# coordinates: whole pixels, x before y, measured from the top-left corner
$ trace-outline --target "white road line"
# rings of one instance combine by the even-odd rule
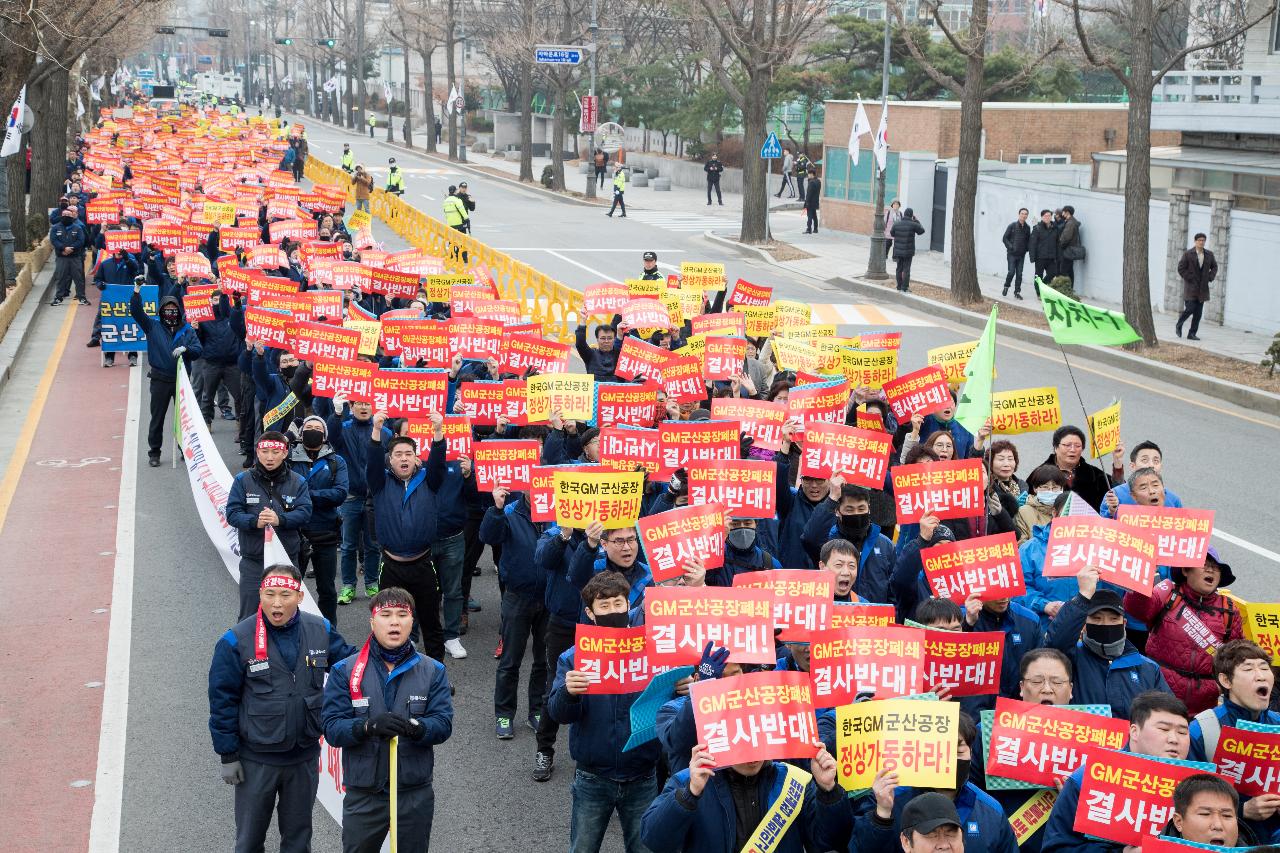
[[[117,853],[120,845],[121,819],[126,750],[131,651],[131,640],[134,575],[137,446],[139,437],[142,370],[129,370],[130,375],[117,508],[117,524],[111,607],[94,803],[90,830],[89,853]]]
[[[627,254],[640,253],[644,251],[665,252],[677,253],[685,250],[668,248],[650,249],[634,249],[628,248],[624,249],[612,248],[589,249],[575,248],[560,248],[553,251],[571,254],[576,253],[586,253],[590,254],[601,253],[623,253]],[[509,252],[526,251],[544,251],[549,252],[554,250],[539,246],[541,247],[492,247],[499,251]]]
[[[557,251],[547,249],[547,253],[565,262],[578,267],[599,277],[601,281],[616,281],[615,277],[599,271],[569,258]]]
[[[1212,534],[1227,542],[1234,545],[1245,549],[1257,555],[1274,562],[1280,563],[1280,554],[1262,547],[1255,545],[1248,541],[1225,532],[1215,527]]]

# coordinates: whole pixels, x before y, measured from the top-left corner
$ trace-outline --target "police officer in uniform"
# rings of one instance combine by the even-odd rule
[[[273,813],[277,811],[282,853],[304,853],[311,849],[313,806],[317,791],[323,681],[330,662],[342,659],[356,652],[326,619],[298,610],[305,594],[300,573],[293,565],[274,565],[267,569],[260,585],[258,611],[226,632],[216,644],[209,674],[209,726],[215,751],[220,755],[222,780],[234,786],[236,834],[235,853],[261,852]]]
[[[344,853],[378,853],[388,832],[390,820],[389,785],[391,772],[398,773],[398,850],[402,853],[425,853],[429,848],[434,811],[433,769],[434,747],[451,737],[453,713],[450,687],[443,664],[416,651],[411,640],[414,600],[404,589],[388,586],[371,599],[370,635],[360,652],[335,665],[324,690],[323,721],[326,741],[342,749],[342,777],[346,787],[342,825]],[[398,766],[391,766],[389,741],[397,737]]]
[[[344,144],[341,159],[341,168],[348,173],[352,173],[354,166],[354,155],[350,148],[349,144]]]
[[[443,211],[446,225],[464,233],[469,233],[469,212],[464,199],[460,197],[457,187],[450,185],[446,196],[443,202]]]
[[[312,513],[311,497],[305,479],[291,470],[285,461],[289,451],[289,441],[281,432],[267,431],[258,439],[253,467],[236,475],[228,495],[225,514],[228,523],[239,531],[240,563],[240,619],[248,618],[258,606],[265,547],[265,528],[271,527],[294,565],[299,561],[300,531],[310,520]]]
[[[394,157],[388,159],[390,168],[385,191],[399,195],[403,195],[404,191],[404,181],[403,174],[397,165]]]
[[[655,251],[647,251],[643,253],[643,266],[641,280],[661,280],[663,276],[657,265],[657,257]]]

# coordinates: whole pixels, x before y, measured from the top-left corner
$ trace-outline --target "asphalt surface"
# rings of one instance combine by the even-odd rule
[[[214,643],[236,616],[236,588],[200,527],[185,474],[171,468],[169,433],[161,469],[145,466],[145,435],[139,434],[131,669],[120,850],[132,852],[230,849],[233,837],[232,792],[220,780],[207,729],[207,669]],[[606,221],[599,208],[568,203],[485,176],[460,171],[359,136],[310,122],[311,153],[336,164],[342,141],[352,141],[359,161],[383,169],[390,155],[406,169],[407,201],[437,216],[446,185],[465,177],[478,203],[474,235],[575,287],[639,273],[641,251],[654,248],[669,270],[684,260],[725,262],[730,281],[739,276],[775,287],[775,296],[819,303],[857,302],[820,281],[800,277],[705,240],[698,233],[667,230],[639,216]],[[1123,438],[1129,446],[1150,437],[1164,447],[1166,480],[1187,506],[1216,509],[1218,529],[1233,538],[1215,540],[1240,580],[1235,588],[1245,599],[1273,600],[1280,539],[1274,526],[1274,447],[1280,421],[1167,385],[1121,374],[1113,368],[1073,360],[1074,376],[1086,406],[1094,411],[1118,397],[1124,401]],[[437,750],[435,848],[452,851],[504,851],[567,848],[572,766],[562,731],[553,781],[539,785],[529,779],[535,743],[532,732],[520,725],[514,741],[496,742],[493,733],[492,695],[498,607],[496,579],[487,553],[472,593],[484,605],[463,641],[471,656],[446,663],[456,689],[454,737]],[[999,349],[997,390],[1058,385],[1068,422],[1084,420],[1060,352],[1010,341]],[[898,306],[888,297],[876,305],[926,324],[903,327],[901,363],[909,368],[924,364],[926,349],[976,338],[977,332]],[[0,393],[0,433],[10,436],[24,414],[31,387],[12,384]],[[359,643],[367,631],[367,600],[339,609],[339,628],[350,642]],[[1050,453],[1047,434],[1017,437],[1023,477]],[[340,850],[339,827],[320,806],[316,806],[314,850]],[[216,420],[212,432],[233,473],[239,469],[232,422]],[[773,222],[780,239],[802,230],[800,215],[782,213]],[[41,368],[48,348],[37,346],[16,367],[26,377]],[[57,319],[42,307],[33,341],[46,340]],[[64,359],[99,358],[73,339]],[[604,850],[623,849],[615,823]],[[94,413],[49,411],[44,417],[83,417]],[[653,198],[640,192],[632,207],[638,211]],[[145,382],[140,397],[129,404],[146,406]],[[110,378],[127,371],[122,358]],[[123,411],[101,416],[122,419]]]

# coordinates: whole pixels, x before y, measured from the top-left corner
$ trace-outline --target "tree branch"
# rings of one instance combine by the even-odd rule
[[[1002,92],[1014,87],[1020,86],[1040,70],[1040,64],[1063,47],[1063,40],[1059,37],[1054,43],[1016,74],[1005,80],[997,82],[984,90],[983,99],[987,100]]]
[[[1185,59],[1189,54],[1219,46],[1236,38],[1268,18],[1273,14],[1274,4],[1265,4],[1263,13],[1237,27],[1216,39],[1187,46],[1173,55],[1164,65],[1154,73],[1146,88],[1148,92],[1153,91],[1156,84],[1170,71]]]
[[[962,92],[963,88],[962,84],[950,76],[939,71],[924,55],[916,43],[914,37],[904,22],[902,13],[898,0],[890,0],[890,6],[901,27],[903,38],[912,56],[930,78],[940,86],[958,95]]]
[[[1108,69],[1127,89],[1131,89],[1129,75],[1109,57],[1100,55],[1095,52],[1091,42],[1085,30],[1081,14],[1082,8],[1079,0],[1070,0],[1074,26],[1084,55],[1091,65]]]

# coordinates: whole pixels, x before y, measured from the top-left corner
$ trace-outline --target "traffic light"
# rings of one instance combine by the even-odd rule
[[[332,38],[317,39],[317,43],[319,46],[333,48],[336,44],[336,39]]]
[[[229,30],[224,28],[211,28],[207,30],[210,37],[223,38],[229,38]]]
[[[159,26],[155,28],[155,34],[162,34],[171,35],[176,34],[176,28],[171,26]]]
[[[281,45],[291,45],[294,41],[290,38],[277,38],[274,43]]]

